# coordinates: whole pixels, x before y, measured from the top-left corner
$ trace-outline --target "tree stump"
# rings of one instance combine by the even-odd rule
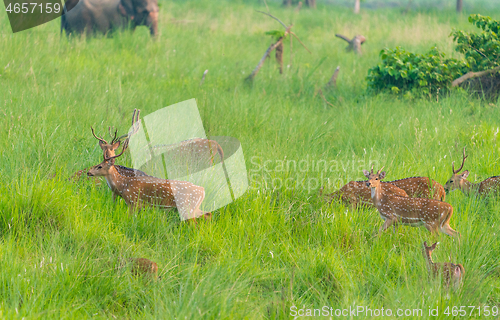
[[[356,35],[354,38],[350,39],[340,34],[336,34],[336,37],[340,38],[344,40],[349,43],[348,47],[346,47],[346,51],[348,52],[353,51],[357,54],[361,55],[362,53],[361,46],[366,40],[365,36],[360,35]]]

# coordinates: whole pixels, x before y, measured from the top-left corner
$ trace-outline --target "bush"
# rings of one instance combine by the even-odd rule
[[[445,54],[441,52],[435,47],[425,54],[419,54],[408,52],[399,47],[395,49],[383,49],[380,53],[382,62],[368,71],[367,81],[369,90],[376,92],[389,91],[395,94],[409,92],[419,95],[436,93],[441,90],[447,90],[450,86],[452,81],[470,71],[480,71],[490,69],[500,65],[500,43],[498,35],[500,28],[500,22],[477,14],[469,16],[469,22],[475,25],[483,31],[477,34],[456,30],[452,32],[453,39],[457,42],[456,50],[464,55],[466,59],[445,58]]]
[[[451,82],[458,76],[466,72],[468,68],[467,62],[451,58],[446,60],[445,54],[441,52],[435,47],[425,54],[417,54],[406,51],[398,46],[395,50],[383,49],[380,54],[382,62],[369,70],[367,79],[369,88],[377,92],[387,90],[389,90],[395,94],[410,91],[415,91],[424,94],[429,94],[448,87]]]

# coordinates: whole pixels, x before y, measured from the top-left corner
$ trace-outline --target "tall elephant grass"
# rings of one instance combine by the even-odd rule
[[[269,2],[271,11],[287,23],[294,22],[294,30],[313,54],[293,42],[293,61],[286,41],[284,75],[280,75],[272,58],[268,60],[252,84],[244,82],[272,40],[263,32],[281,28],[277,22],[253,10],[266,8],[259,2],[199,1],[161,2],[159,39],[152,41],[146,28],[88,39],[60,37],[58,20],[12,36],[5,13],[0,18],[0,318],[80,318],[253,319],[290,317],[292,306],[306,309],[364,307],[375,309],[421,309],[425,318],[438,306],[441,319],[447,306],[500,306],[500,282],[499,199],[480,199],[452,191],[446,199],[455,209],[450,225],[461,234],[460,241],[441,234],[432,236],[423,228],[402,227],[376,236],[382,221],[374,208],[350,211],[341,204],[326,205],[316,194],[320,186],[331,192],[350,180],[363,180],[362,171],[371,165],[384,166],[389,180],[425,174],[443,184],[451,175],[451,162],[459,162],[464,145],[469,155],[465,166],[473,182],[499,173],[499,102],[483,102],[459,91],[419,100],[365,94],[367,69],[379,62],[378,52],[384,47],[401,46],[420,53],[436,44],[450,56],[458,56],[449,37],[452,28],[471,29],[466,15],[458,16],[452,11],[410,11],[404,16],[399,8],[386,8],[353,16],[349,8],[320,4],[317,10],[282,9],[277,2]],[[145,210],[131,217],[123,201],[114,202],[106,185],[96,186],[90,181],[70,182],[66,179],[77,170],[100,163],[102,153],[90,131],[91,124],[102,135],[113,125],[122,133],[128,129],[133,108],[140,108],[143,114],[195,97],[208,135],[237,137],[242,143],[251,187],[243,197],[214,213],[214,219],[195,226],[181,223],[176,211]],[[423,242],[440,242],[433,259],[464,264],[466,276],[461,290],[448,292],[437,280],[429,280],[421,247]],[[131,257],[146,257],[158,263],[161,279],[156,282],[132,276],[124,262]],[[367,38],[361,58],[345,52],[345,43],[335,37],[335,32],[347,35],[363,34]],[[336,91],[323,89],[337,65],[341,67]],[[499,19],[500,11],[477,12]],[[209,70],[203,85],[198,84],[205,69]],[[117,162],[131,164],[127,153]]]

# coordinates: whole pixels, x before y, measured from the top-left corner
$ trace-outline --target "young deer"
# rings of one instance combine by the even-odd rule
[[[440,274],[442,275],[442,278],[447,288],[451,283],[456,288],[458,288],[464,276],[465,272],[464,267],[460,264],[456,264],[448,262],[442,263],[434,263],[432,259],[432,253],[438,243],[434,243],[430,248],[425,241],[423,244],[424,253],[426,260],[428,269],[431,276],[436,277]]]
[[[494,176],[487,179],[481,182],[477,183],[468,182],[467,177],[470,175],[468,170],[463,171],[461,174],[459,173],[462,169],[467,156],[465,153],[465,147],[463,150],[463,158],[461,166],[458,170],[454,170],[454,163],[452,163],[452,171],[453,173],[451,177],[445,185],[445,191],[447,192],[459,189],[466,195],[476,194],[480,196],[487,196],[491,194],[496,194],[500,193],[500,176]]]
[[[396,195],[414,197],[434,199],[444,201],[445,193],[443,186],[431,179],[426,177],[412,177],[386,182],[382,182],[382,187]],[[325,195],[326,198],[329,198],[328,202],[330,203],[334,200],[342,200],[342,202],[353,207],[363,204],[370,207],[374,207],[371,197],[371,192],[365,181],[351,181],[339,190],[333,193]],[[430,187],[430,181],[432,181],[432,187]],[[320,191],[320,195],[322,195],[322,188]],[[393,189],[392,186],[398,187]],[[403,194],[400,189],[404,190]]]
[[[392,225],[395,225],[399,223],[414,226],[424,225],[429,231],[434,232],[440,231],[448,235],[453,236],[459,234],[449,226],[449,222],[453,213],[453,207],[447,203],[432,199],[403,197],[386,193],[382,187],[381,179],[385,178],[385,172],[381,172],[381,168],[375,175],[372,168],[371,172],[364,170],[363,172],[368,179],[367,184],[371,189],[371,198],[381,217],[385,222],[378,232],[384,231]]]
[[[177,208],[182,220],[191,220],[203,216],[208,219],[212,214],[209,212],[203,212],[199,208],[205,196],[204,188],[185,181],[167,180],[149,176],[139,176],[131,177],[120,174],[114,163],[115,158],[121,156],[128,146],[128,138],[124,144],[121,153],[117,155],[109,157],[104,156],[104,161],[100,164],[93,167],[87,172],[88,176],[104,176],[111,190],[121,196],[125,201],[129,207],[130,214],[137,209],[139,212],[145,202],[157,208]]]

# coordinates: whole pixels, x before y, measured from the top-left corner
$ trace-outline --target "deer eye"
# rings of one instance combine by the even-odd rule
[[[379,180],[379,178],[375,178],[375,180]]]
[[[453,183],[453,180],[450,180],[450,183]]]
[[[96,168],[98,169],[102,169],[102,166],[100,165]]]

